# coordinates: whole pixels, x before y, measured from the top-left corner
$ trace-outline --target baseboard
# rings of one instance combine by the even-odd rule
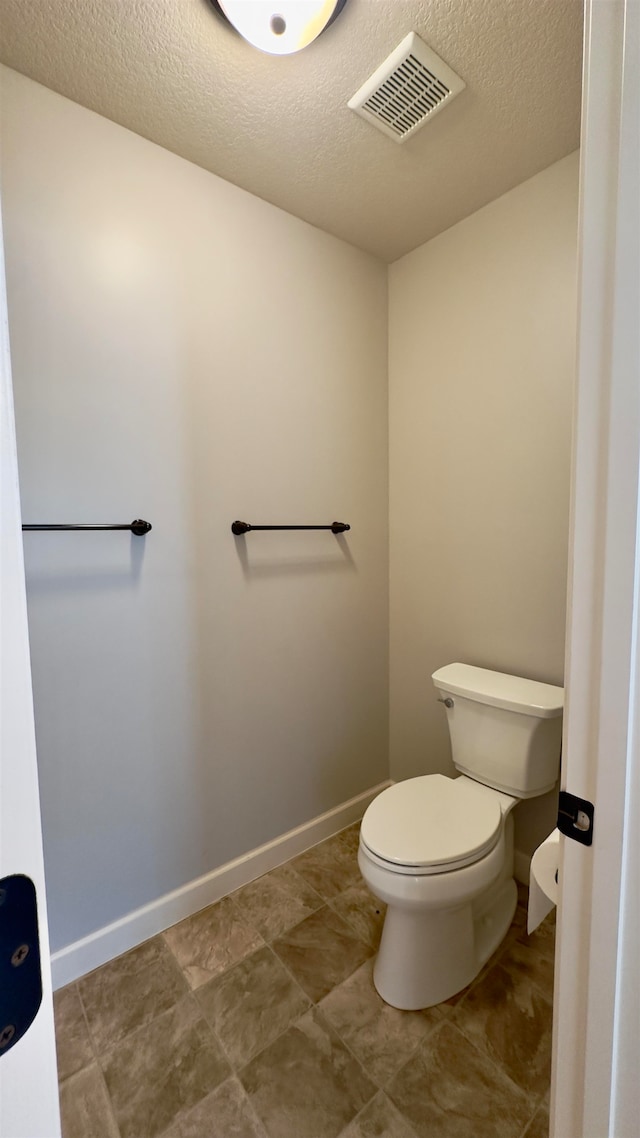
[[[515,879],[524,885],[529,887],[530,873],[531,855],[526,854],[518,850],[514,850],[514,875]]]
[[[160,898],[52,954],[51,963],[54,989],[61,988],[103,964],[252,881],[360,819],[369,803],[391,783],[386,781],[329,811]]]

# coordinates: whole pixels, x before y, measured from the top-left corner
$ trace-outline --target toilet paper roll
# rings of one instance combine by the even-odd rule
[[[556,828],[535,851],[531,862],[527,929],[529,933],[533,932],[557,903],[558,893],[558,884],[557,880],[560,851],[560,834]]]

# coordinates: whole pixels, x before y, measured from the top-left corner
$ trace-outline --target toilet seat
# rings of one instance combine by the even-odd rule
[[[453,779],[437,774],[405,780],[383,791],[366,810],[361,825],[361,842],[367,854],[378,864],[397,873],[421,875],[445,873],[475,863],[493,849],[500,837],[503,813],[499,795],[465,777]]]

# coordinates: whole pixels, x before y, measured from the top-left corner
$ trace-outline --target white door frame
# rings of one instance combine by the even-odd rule
[[[1,219],[0,214],[0,876],[23,874],[31,878],[36,888],[44,999],[32,1025],[10,1050],[0,1056],[0,1138],[59,1138],[60,1130],[52,996],[33,709],[13,405]]]
[[[585,58],[580,197],[578,302],[579,306],[577,387],[575,408],[566,683],[562,787],[595,803],[594,843],[590,848],[562,838],[551,1114],[551,1138],[631,1138],[637,1134],[640,1101],[636,1065],[640,1042],[639,967],[630,940],[638,920],[638,843],[631,822],[634,802],[639,809],[640,749],[638,727],[638,609],[640,569],[638,516],[640,453],[640,183],[638,159],[640,136],[640,0],[586,0]]]

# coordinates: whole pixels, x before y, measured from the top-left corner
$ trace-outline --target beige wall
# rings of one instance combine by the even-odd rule
[[[141,514],[155,527],[145,540],[122,534],[29,534],[25,543],[45,849],[53,948],[66,945],[373,786],[387,777],[387,268],[372,258],[5,68],[2,72],[3,204],[23,514],[26,521],[128,521]],[[235,517],[257,523],[350,521],[351,534],[255,534],[237,542],[229,531]]]
[[[59,948],[375,784],[387,776],[387,271],[374,260],[7,69],[2,69],[3,196],[24,519],[117,521],[147,515],[155,527],[144,543],[121,535],[28,535],[26,546],[33,668],[53,946]],[[561,683],[563,662],[570,408],[574,334],[577,161],[572,155],[390,267],[391,595],[391,776],[451,770],[447,732],[429,680],[434,668],[454,658]],[[235,516],[256,522],[344,518],[354,526],[346,541],[323,534],[230,536]],[[530,850],[553,815],[536,803],[519,812],[518,846]]]
[[[430,675],[438,666],[457,660],[555,683],[563,682],[571,411],[575,329],[578,161],[573,154],[390,266],[390,302],[391,774],[396,779],[433,771],[452,772],[446,721],[431,685]],[[516,845],[528,852],[553,814],[552,804],[519,807]]]

